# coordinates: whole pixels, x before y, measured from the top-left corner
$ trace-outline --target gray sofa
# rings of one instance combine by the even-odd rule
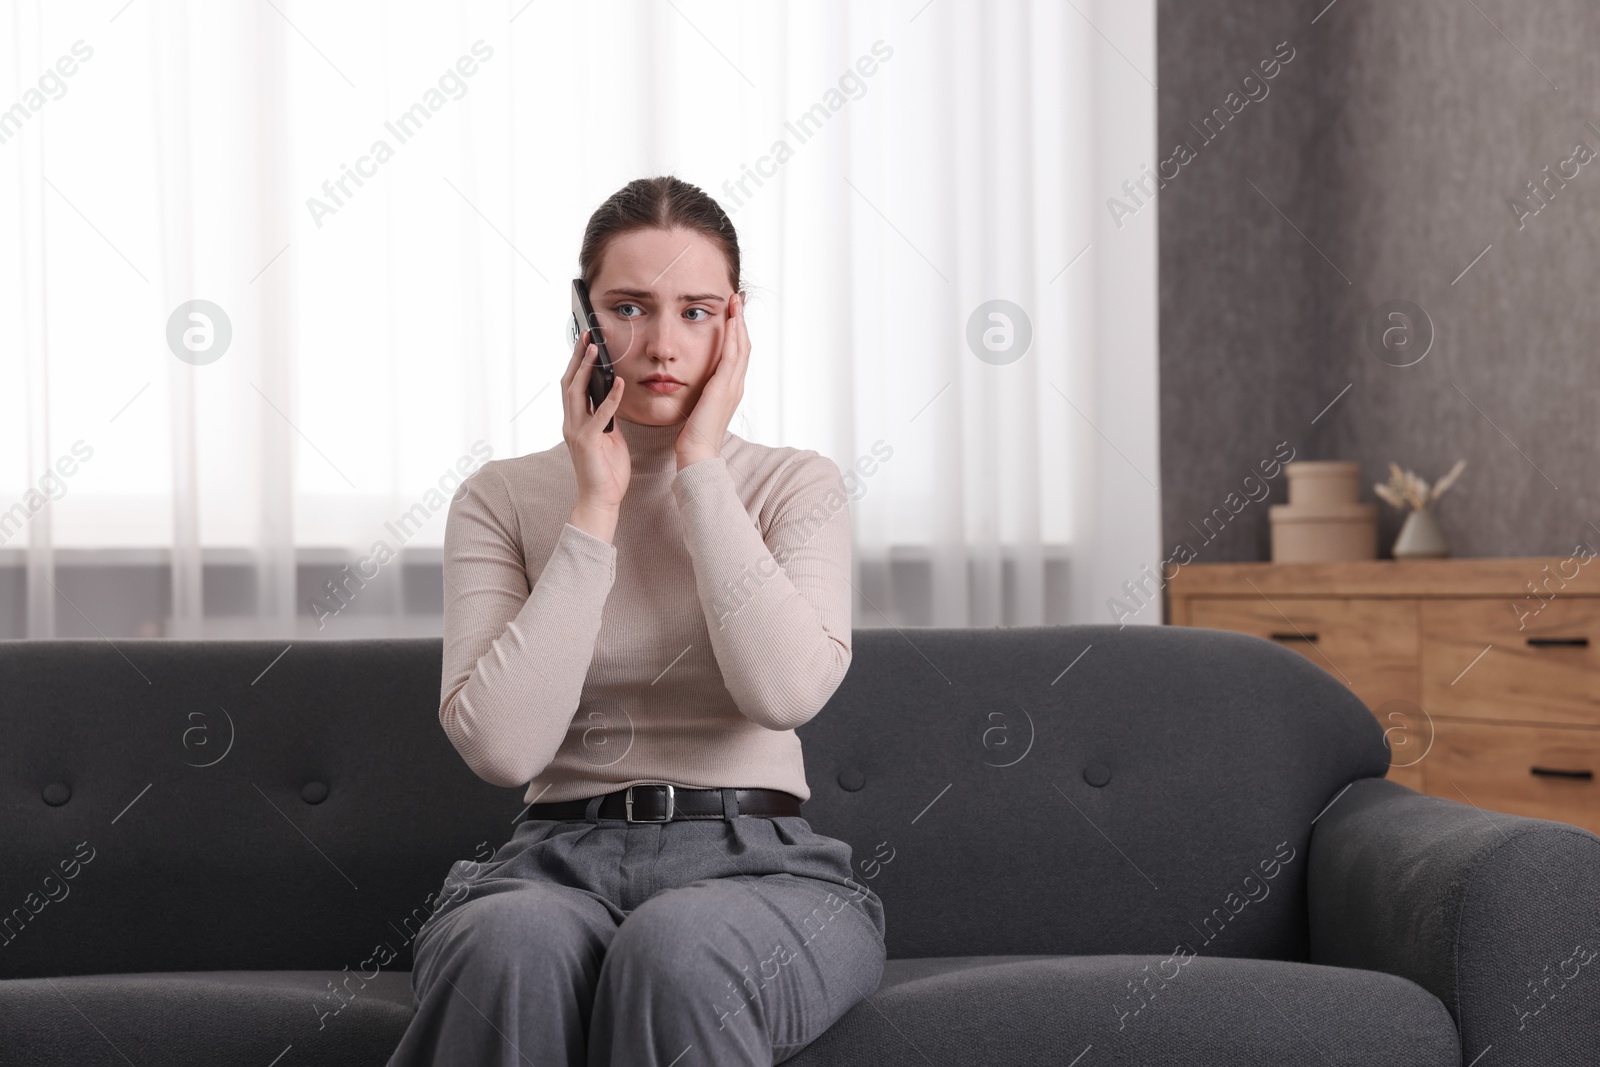
[[[1303,658],[1256,638],[1194,628],[1036,628],[857,632],[851,673],[804,737],[813,828],[853,845],[857,875],[885,900],[889,962],[880,988],[788,1063],[902,1065],[1362,1064],[1499,1067],[1593,1063],[1600,1036],[1600,838],[1568,825],[1499,814],[1417,794],[1384,778],[1388,752],[1377,720],[1342,686]],[[0,641],[0,1063],[47,1065],[383,1065],[411,1016],[411,940],[455,859],[483,858],[510,836],[521,795],[474,778],[438,727],[439,639],[316,642]]]

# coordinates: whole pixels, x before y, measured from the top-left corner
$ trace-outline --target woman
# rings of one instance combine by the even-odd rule
[[[563,375],[564,443],[540,453],[488,463],[464,483],[446,519],[442,726],[470,768],[487,782],[526,787],[527,815],[488,863],[457,862],[414,945],[416,1014],[390,1065],[715,1065],[779,1063],[800,1050],[879,985],[885,955],[882,901],[852,878],[850,846],[812,831],[798,805],[809,796],[797,727],[816,714],[841,682],[851,660],[850,530],[839,468],[816,452],[751,444],[726,429],[741,397],[749,350],[737,238],[725,213],[704,191],[669,176],[631,181],[592,215],[579,262],[617,374],[609,396],[590,414],[585,390],[595,355],[582,334]]]

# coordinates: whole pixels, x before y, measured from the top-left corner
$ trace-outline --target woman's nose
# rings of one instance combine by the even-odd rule
[[[672,359],[677,355],[680,344],[676,325],[669,323],[655,322],[648,325],[641,331],[642,353],[647,357],[665,359]]]

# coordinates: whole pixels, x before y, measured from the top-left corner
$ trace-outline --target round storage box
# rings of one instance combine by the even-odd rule
[[[1288,482],[1288,503],[1297,507],[1302,504],[1317,506],[1360,502],[1361,464],[1356,461],[1297,461],[1286,464],[1284,469]]]
[[[1376,559],[1377,505],[1369,503],[1348,503],[1314,504],[1296,502],[1270,506],[1272,562],[1323,562]]]

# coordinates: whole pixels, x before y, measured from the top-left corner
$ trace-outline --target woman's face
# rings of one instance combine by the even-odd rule
[[[626,381],[618,416],[634,423],[659,426],[682,422],[688,417],[713,372],[725,333],[730,289],[728,263],[716,244],[692,230],[651,228],[624,233],[608,241],[590,291],[591,303],[602,330],[616,375]],[[663,374],[683,384],[652,385],[647,379]]]

